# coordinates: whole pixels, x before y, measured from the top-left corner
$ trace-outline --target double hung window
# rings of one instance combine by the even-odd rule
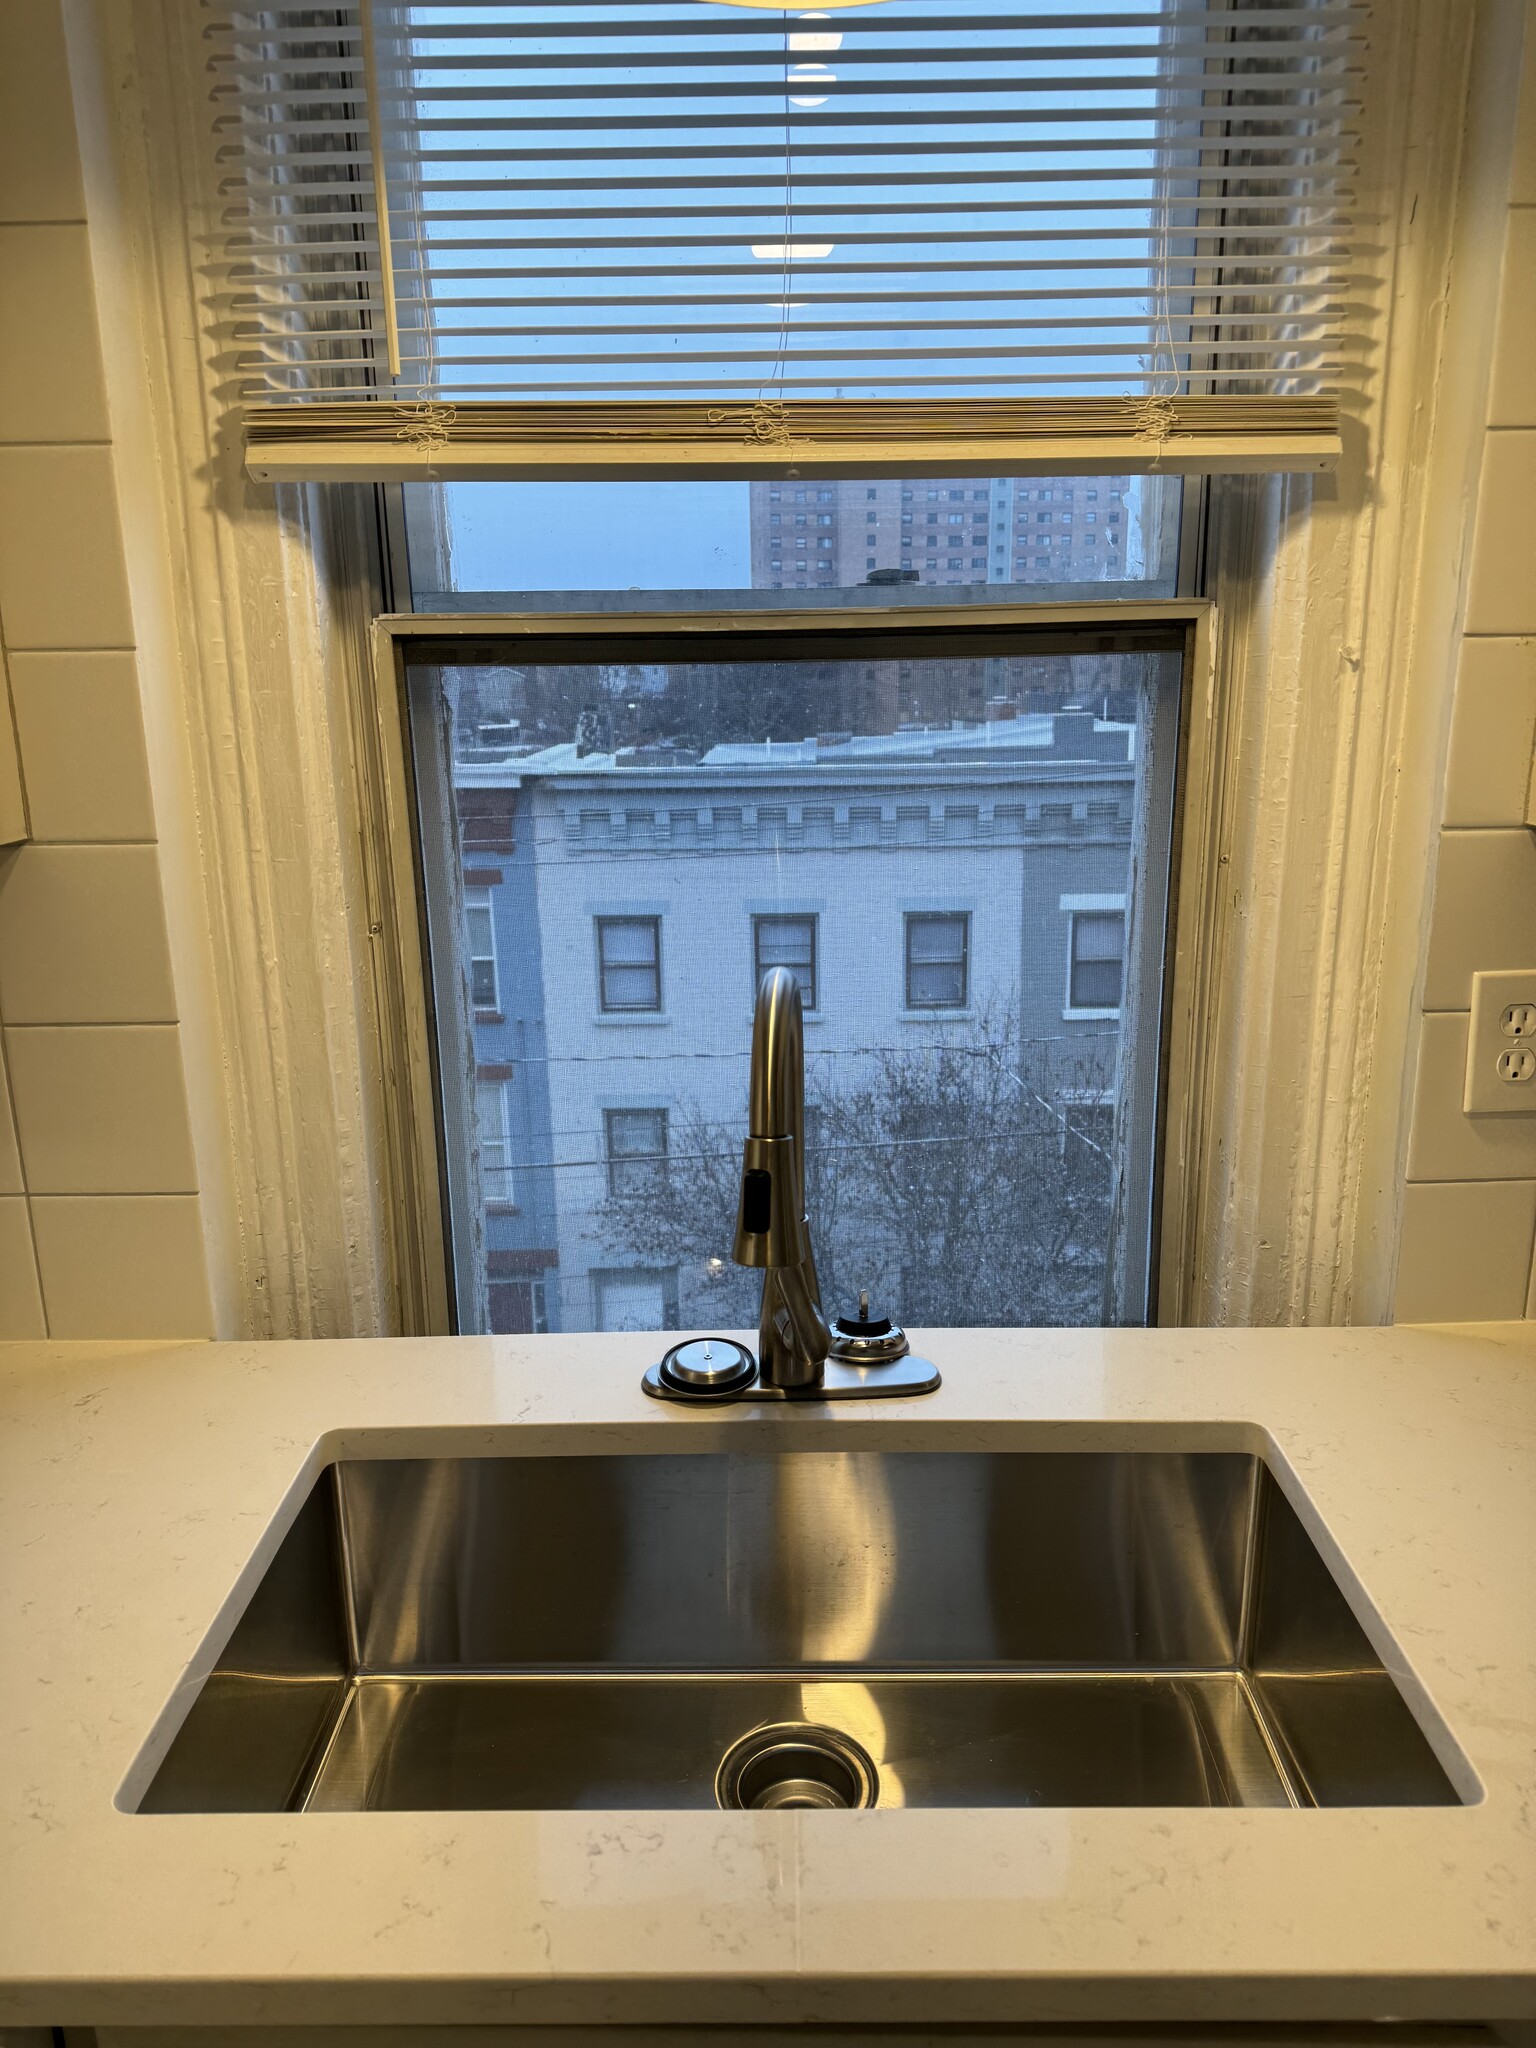
[[[910,1010],[964,1010],[969,996],[969,914],[908,914],[905,921],[906,983],[906,1007]]]
[[[764,972],[770,967],[782,966],[793,970],[799,983],[803,1008],[809,1012],[817,1010],[817,921],[814,915],[788,917],[765,915],[753,918],[754,992]]]
[[[668,1111],[662,1107],[637,1109],[608,1109],[604,1117],[608,1192],[611,1197],[642,1194],[654,1189],[665,1170],[668,1151]]]
[[[609,1013],[660,1011],[662,1004],[660,919],[653,917],[601,917],[596,920],[600,1010]]]
[[[498,1008],[499,990],[494,920],[489,889],[481,888],[465,890],[466,961],[472,1002],[477,1011],[494,1011]]]
[[[1124,909],[1076,909],[1070,913],[1070,954],[1068,1000],[1068,1013],[1118,1014],[1122,1003],[1124,977],[1125,919]]]

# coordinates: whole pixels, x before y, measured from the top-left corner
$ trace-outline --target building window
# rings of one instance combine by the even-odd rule
[[[655,1012],[661,1010],[660,921],[657,917],[632,918],[596,918],[600,1003],[603,1012]]]
[[[673,1330],[678,1327],[677,1269],[664,1269],[594,1270],[591,1274],[595,1328],[605,1332]]]
[[[608,1191],[611,1198],[645,1191],[665,1176],[669,1139],[668,1111],[664,1108],[611,1109],[604,1112]]]
[[[1070,913],[1068,1010],[1118,1013],[1122,1005],[1125,934],[1124,910],[1081,910]]]
[[[764,972],[770,967],[783,966],[793,970],[800,985],[803,1008],[808,1012],[817,1010],[817,920],[814,915],[798,916],[765,915],[753,918],[754,994]]]
[[[512,1126],[508,1084],[503,1081],[479,1080],[475,1088],[475,1133],[481,1183],[487,1202],[499,1204],[514,1203]]]
[[[874,570],[877,566],[877,559],[874,555],[866,557],[866,570]]]
[[[968,997],[969,914],[908,913],[905,922],[906,980],[906,1007],[910,1010],[965,1008]]]
[[[467,889],[464,897],[471,1002],[474,1010],[493,1012],[499,1010],[499,984],[494,925],[489,888]]]
[[[877,488],[869,485],[866,489],[866,499],[872,501],[876,499],[877,495]]]

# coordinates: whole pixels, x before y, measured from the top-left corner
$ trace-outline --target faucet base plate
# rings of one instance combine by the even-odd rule
[[[727,1391],[682,1391],[663,1380],[658,1364],[650,1366],[642,1377],[642,1389],[653,1398],[685,1404],[775,1401],[812,1402],[915,1397],[936,1390],[942,1381],[938,1368],[925,1359],[910,1354],[881,1364],[861,1365],[830,1357],[826,1360],[821,1381],[813,1386],[788,1389],[763,1385],[755,1379],[739,1389]]]

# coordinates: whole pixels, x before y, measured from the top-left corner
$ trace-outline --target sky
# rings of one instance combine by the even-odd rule
[[[455,588],[469,590],[635,587],[639,589],[740,589],[750,586],[748,486],[741,482],[690,481],[682,483],[472,483],[448,485]],[[581,571],[601,551],[603,570]],[[624,581],[615,577],[610,566],[616,558],[624,564]]]

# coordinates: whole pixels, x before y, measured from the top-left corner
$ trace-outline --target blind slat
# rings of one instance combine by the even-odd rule
[[[931,0],[894,0],[807,17],[695,0],[650,14],[623,0],[414,0],[410,7],[344,0],[327,22],[301,6],[238,10],[210,29],[213,139],[228,176],[224,250],[211,291],[249,407],[251,449],[321,435],[334,451],[342,413],[359,449],[417,433],[438,441],[447,412],[467,413],[455,449],[499,447],[497,420],[517,415],[517,463],[585,441],[600,453],[659,431],[680,474],[726,458],[687,406],[785,404],[770,445],[851,447],[823,406],[857,411],[861,460],[882,435],[922,441],[921,407],[935,409],[947,450],[977,449],[987,438],[1125,449],[1129,403],[1143,466],[1189,459],[1198,440],[1228,466],[1321,460],[1336,442],[1334,383],[1358,357],[1370,300],[1350,268],[1354,120],[1369,73],[1361,0],[1281,0],[1084,12],[1036,3],[958,11]],[[1177,459],[1164,409],[1186,406]]]

